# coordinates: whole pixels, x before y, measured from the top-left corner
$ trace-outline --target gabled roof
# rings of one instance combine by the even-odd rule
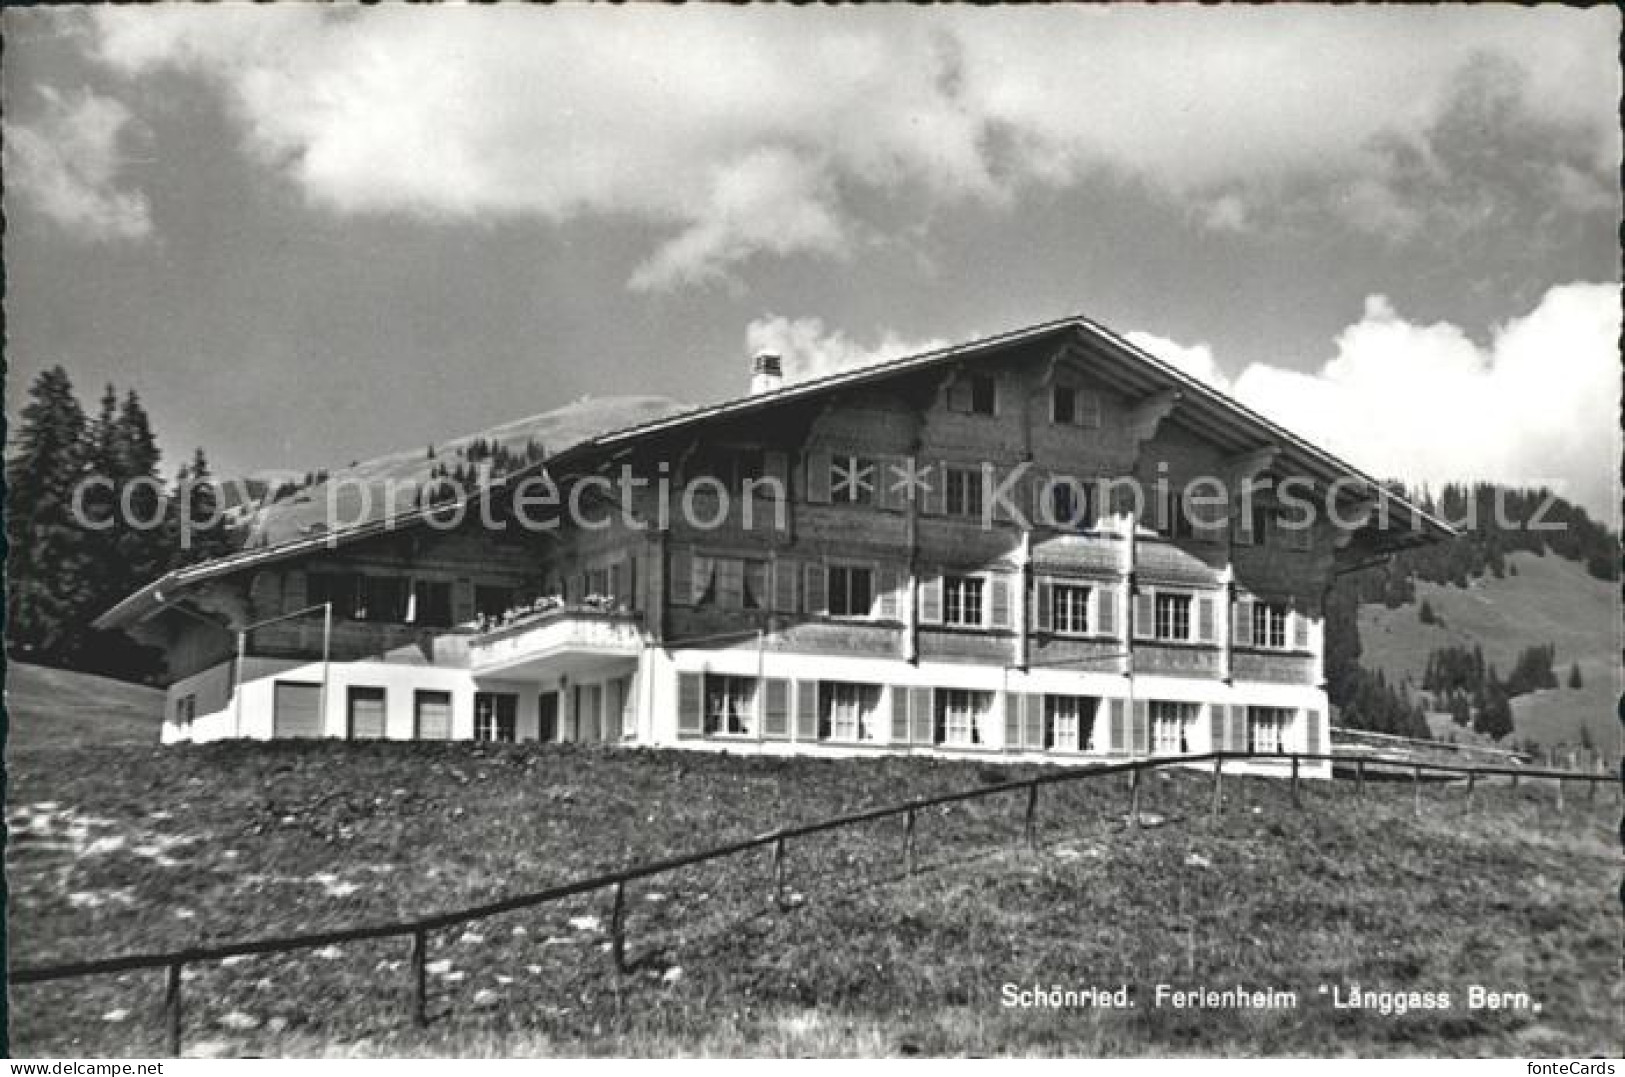
[[[1378,480],[1264,417],[1225,394],[1135,346],[1084,316],[1077,315],[841,372],[690,409],[581,440],[537,464],[511,472],[490,484],[497,491],[541,469],[553,469],[662,435],[679,433],[715,420],[742,416],[911,373],[980,359],[1009,349],[1050,339],[1070,352],[1105,362],[1118,379],[1147,393],[1172,390],[1181,396],[1178,412],[1199,420],[1209,437],[1230,437],[1237,446],[1275,445],[1292,462],[1324,482],[1341,478],[1355,486],[1354,494],[1374,496],[1383,488]],[[146,619],[193,586],[251,568],[325,550],[413,526],[457,503],[411,509],[344,529],[237,553],[174,571],[131,594],[95,621],[97,628],[114,628]],[[1436,541],[1456,534],[1453,528],[1400,497],[1389,494],[1389,507],[1403,516],[1411,542],[1393,541],[1390,548]],[[463,497],[463,505],[485,495],[483,491]]]

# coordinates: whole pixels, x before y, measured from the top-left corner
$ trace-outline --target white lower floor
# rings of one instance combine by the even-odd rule
[[[896,752],[997,761],[1088,763],[1151,755],[1185,755],[1220,750],[1280,754],[1281,762],[1252,764],[1253,769],[1277,771],[1292,753],[1328,753],[1326,696],[1316,687],[1048,669],[1020,670],[973,663],[909,663],[893,658],[794,654],[753,649],[668,649],[651,646],[632,656],[591,655],[492,672],[382,661],[318,662],[257,658],[220,664],[169,687],[164,743],[307,737],[353,739],[602,742],[729,751],[740,754],[851,756]],[[1330,775],[1326,764],[1303,764],[1305,775]]]

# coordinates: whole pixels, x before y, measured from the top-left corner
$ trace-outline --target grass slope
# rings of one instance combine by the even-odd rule
[[[1514,702],[1516,736],[1549,745],[1578,743],[1581,724],[1589,724],[1599,746],[1617,745],[1618,724],[1613,714],[1622,688],[1619,672],[1620,628],[1618,585],[1589,576],[1580,564],[1549,555],[1539,556],[1518,552],[1508,558],[1519,572],[1499,580],[1486,576],[1464,589],[1417,581],[1417,602],[1394,610],[1368,604],[1359,611],[1364,665],[1384,671],[1392,683],[1420,685],[1429,654],[1446,645],[1482,646],[1486,657],[1505,675],[1522,649],[1535,644],[1555,643],[1559,681],[1566,686],[1570,663],[1579,662],[1584,686],[1577,691],[1563,687],[1517,698]],[[1417,612],[1425,598],[1444,624],[1422,625]]]
[[[6,704],[9,722],[8,747],[12,752],[47,747],[75,747],[109,743],[157,745],[164,714],[164,693],[158,689],[82,673],[13,662],[6,663]]]
[[[637,971],[620,978],[609,967],[606,894],[441,932],[431,943],[431,1027],[411,1026],[406,942],[361,944],[189,969],[186,1037],[191,1052],[273,1054],[1311,1054],[1580,1055],[1610,1050],[1619,1006],[1612,793],[1596,805],[1573,793],[1562,816],[1544,787],[1481,789],[1472,815],[1455,789],[1427,788],[1420,818],[1405,787],[1312,785],[1299,812],[1278,780],[1226,781],[1226,811],[1211,819],[1209,779],[1183,772],[1149,777],[1142,792],[1147,827],[1128,826],[1124,780],[1103,777],[1043,792],[1039,850],[1020,849],[1021,795],[932,811],[919,819],[920,874],[904,875],[898,820],[790,844],[787,861],[791,908],[773,905],[768,857],[745,856],[630,887],[629,952]],[[43,749],[14,756],[8,809],[11,961],[30,964],[386,920],[468,904],[857,808],[1015,775],[1003,767],[894,758],[840,761],[744,759],[712,754],[530,746],[274,744]],[[162,1051],[162,974],[143,973],[13,989],[11,1035],[20,1055],[143,1055]],[[1014,1010],[1000,1005],[1002,984],[1131,985],[1140,1003],[1132,1010]],[[1155,984],[1297,990],[1296,1011],[1182,1011],[1151,1005]],[[1453,1008],[1392,1015],[1334,1008],[1319,988],[1451,992]],[[1541,1011],[1468,1011],[1468,985],[1529,992]]]
[[[400,483],[396,511],[410,508],[408,483],[424,482],[437,461],[452,469],[458,464],[457,451],[482,438],[520,452],[534,438],[550,456],[605,433],[662,418],[683,410],[688,406],[660,396],[620,396],[602,398],[586,398],[550,412],[512,421],[436,445],[433,459],[422,446],[382,456],[344,468],[331,469],[328,480],[258,511],[252,516],[249,546],[269,545],[301,537],[309,524],[346,525],[380,518],[386,513],[388,483]],[[329,499],[335,505],[329,521]]]

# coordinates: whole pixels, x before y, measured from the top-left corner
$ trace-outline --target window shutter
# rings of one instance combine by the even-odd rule
[[[1004,746],[1006,751],[1017,752],[1023,750],[1022,730],[1023,726],[1023,712],[1025,705],[1025,696],[1001,691],[998,695],[998,704],[1003,706],[1004,714]]]
[[[891,730],[890,739],[893,744],[904,745],[909,743],[908,690],[905,686],[894,685],[890,688],[891,704]]]
[[[990,626],[996,628],[1010,628],[1010,593],[1008,576],[996,574],[989,577],[990,595]]]
[[[1134,702],[1132,741],[1130,749],[1132,754],[1148,755],[1150,750],[1149,705],[1147,700],[1138,699]]]
[[[1059,482],[1052,474],[1035,470],[1029,470],[1030,484],[1029,482],[1030,495],[1029,520],[1037,526],[1054,526],[1055,522],[1052,518],[1052,504],[1050,500],[1051,483]]]
[[[1208,706],[1209,716],[1209,750],[1215,752],[1224,750],[1226,746],[1225,734],[1229,708],[1224,705],[1212,704]]]
[[[985,464],[981,470],[983,486],[983,498],[984,514],[990,513],[992,519],[998,522],[1010,522],[1014,519],[1013,510],[1018,510],[1021,500],[1021,488],[1022,484],[1019,480],[1009,488],[1008,496],[996,496],[995,491],[1001,488],[1006,480],[1008,470]]]
[[[1292,635],[1294,648],[1301,651],[1309,649],[1309,619],[1303,611],[1295,607],[1290,612],[1292,624]]]
[[[797,578],[799,574],[799,563],[789,559],[781,559],[774,562],[774,594],[773,609],[779,612],[793,613],[797,611]]]
[[[1248,647],[1252,646],[1253,612],[1254,602],[1251,597],[1239,597],[1235,604],[1235,620],[1233,634],[1233,638],[1235,646]]]
[[[926,687],[917,687],[910,690],[910,715],[912,726],[912,743],[918,745],[930,745],[934,743],[933,728],[934,722],[933,689]]]
[[[1053,625],[1052,610],[1053,587],[1049,578],[1041,577],[1035,581],[1035,597],[1033,615],[1035,629],[1042,631],[1049,631]]]
[[[1023,738],[1028,750],[1041,750],[1044,746],[1044,698],[1042,694],[1027,693],[1020,696],[1023,707]]]
[[[669,599],[673,605],[689,605],[692,601],[692,557],[689,551],[681,549],[675,549],[671,552],[670,561]]]
[[[884,620],[896,620],[898,616],[898,574],[894,569],[882,568],[875,573],[876,589],[873,606],[874,616]]]
[[[941,515],[946,512],[947,465],[944,461],[938,460],[930,465],[921,505],[921,511],[926,514]]]
[[[703,729],[703,675],[698,673],[678,673],[678,734],[680,738],[701,736]]]
[[[1305,723],[1304,752],[1310,755],[1320,755],[1323,750],[1321,743],[1321,727],[1322,715],[1320,711],[1311,709],[1302,711]]]
[[[796,682],[796,740],[801,741],[813,741],[817,739],[818,729],[818,681],[801,680]]]
[[[805,496],[807,501],[815,503],[829,503],[831,499],[830,492],[830,477],[831,459],[829,451],[818,450],[807,454],[805,463],[806,471]]]
[[[1134,634],[1136,638],[1155,638],[1155,611],[1154,592],[1145,588],[1134,595]]]
[[[767,678],[764,683],[764,694],[765,698],[763,731],[765,737],[778,739],[789,738],[790,682],[783,678]]]
[[[920,589],[920,620],[924,623],[936,624],[942,622],[943,582],[941,575],[931,575],[923,580]]]
[[[1198,638],[1200,642],[1210,643],[1215,641],[1215,599],[1211,596],[1203,595],[1197,597],[1198,617]]]
[[[1074,395],[1074,421],[1082,428],[1099,428],[1101,408],[1099,394],[1093,390],[1077,389]]]
[[[899,509],[903,507],[904,498],[901,491],[896,489],[896,458],[880,456],[874,458],[874,506],[883,509]]]
[[[1118,589],[1110,586],[1097,586],[1095,590],[1096,613],[1095,630],[1100,635],[1115,635],[1118,631],[1116,625]]]
[[[1124,754],[1127,750],[1127,740],[1125,710],[1126,712],[1125,700],[1118,698],[1110,699],[1109,716],[1109,742],[1105,747],[1110,753]]]
[[[805,588],[804,592],[806,612],[821,615],[826,614],[828,609],[827,592],[827,569],[822,563],[808,563],[805,568]]]
[[[1228,716],[1225,750],[1243,752],[1247,751],[1248,741],[1247,733],[1248,707],[1241,705],[1232,705],[1227,708]]]
[[[777,489],[788,500],[789,495],[788,472],[788,460],[785,451],[770,450],[763,453],[763,478],[777,484]],[[764,485],[761,491],[770,498],[776,496],[776,492]]]
[[[968,380],[956,378],[949,386],[946,397],[946,403],[949,410],[961,413],[970,413],[973,401],[971,386]]]
[[[695,555],[692,559],[691,603],[698,606],[712,588],[716,570],[716,563],[714,557]],[[717,598],[713,593],[713,602]]]

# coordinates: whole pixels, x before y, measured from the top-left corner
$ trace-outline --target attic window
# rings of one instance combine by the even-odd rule
[[[1056,385],[1052,391],[1052,421],[1058,425],[1069,425],[1094,429],[1100,425],[1098,397],[1093,393],[1070,386]]]
[[[996,410],[996,382],[991,376],[979,375],[969,379],[970,393],[970,413],[981,415],[994,415]]]

